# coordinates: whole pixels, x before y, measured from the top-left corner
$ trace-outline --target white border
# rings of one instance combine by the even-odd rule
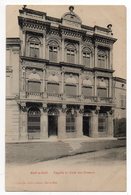
[[[8,5],[24,5],[22,4],[30,5],[28,4],[35,5],[48,5],[52,4],[59,5],[90,5],[125,5],[127,8],[127,86],[128,90],[127,101],[127,124],[128,152],[128,161],[127,159],[128,165],[127,173],[128,177],[128,182],[127,180],[128,185],[127,192],[104,192],[104,194],[126,194],[130,192],[131,192],[131,161],[131,155],[130,151],[131,141],[131,132],[130,119],[131,113],[130,109],[131,103],[131,84],[130,86],[131,80],[131,57],[130,59],[131,53],[131,4],[130,6],[131,1],[127,0],[80,0],[62,0],[64,1],[59,0],[55,0],[55,1],[51,0],[45,1],[47,0],[1,0],[0,3],[0,28],[1,26],[0,33],[0,85],[1,83],[0,90],[0,128],[0,180],[0,194],[9,193],[15,193],[13,192],[5,192],[4,182],[5,178],[4,179],[5,157],[5,131],[4,133],[5,125],[5,23],[5,6]],[[59,192],[43,192],[46,194],[56,194]],[[81,194],[82,192],[75,192],[72,194]],[[23,193],[34,193],[32,192],[20,192]],[[91,192],[93,195],[97,193],[95,192]],[[102,192],[97,192],[98,195],[102,194],[100,193]],[[68,192],[63,193],[66,194],[70,192]],[[83,193],[88,193],[90,192],[85,192]]]

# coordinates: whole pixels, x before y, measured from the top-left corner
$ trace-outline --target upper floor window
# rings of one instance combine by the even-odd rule
[[[75,63],[75,51],[71,49],[67,49],[67,62],[71,63]]]
[[[55,46],[49,46],[49,60],[53,62],[57,62],[57,60],[58,48]]]
[[[30,49],[30,57],[36,57],[36,58],[40,57],[40,40],[37,38],[32,37],[32,38],[29,39]]]
[[[38,81],[28,81],[28,92],[33,93],[40,93],[41,89],[41,83]]]
[[[65,87],[65,92],[66,96],[73,97],[75,97],[77,94],[77,86],[75,85],[66,84]]]
[[[87,97],[91,97],[92,95],[92,87],[84,86],[82,88],[82,92],[83,96]]]
[[[53,62],[57,62],[58,60],[58,51],[59,47],[57,42],[55,41],[50,41],[49,44],[49,60]]]
[[[97,89],[98,93],[98,97],[105,98],[107,97],[107,88],[99,88]]]
[[[58,95],[59,93],[59,84],[57,83],[48,83],[47,86],[47,90],[49,95]]]
[[[76,63],[76,47],[75,49],[74,45],[67,45],[66,50],[66,61],[69,63],[74,63],[72,64]]]
[[[91,51],[87,48],[85,49],[84,49],[82,53],[83,61],[83,65],[87,66],[88,67],[92,66],[91,65]]]
[[[101,50],[98,50],[98,67],[103,68],[107,68],[107,59],[108,55],[107,57],[107,51],[103,49],[99,49]]]
[[[121,108],[126,108],[126,95],[121,95],[120,99],[121,103]]]

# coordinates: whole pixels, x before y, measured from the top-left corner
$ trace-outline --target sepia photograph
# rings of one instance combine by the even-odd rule
[[[35,192],[35,191],[46,192],[111,192],[126,192],[126,98],[126,7],[119,5],[29,5],[6,5],[6,109],[5,152],[6,163],[5,168],[5,185],[6,191]]]

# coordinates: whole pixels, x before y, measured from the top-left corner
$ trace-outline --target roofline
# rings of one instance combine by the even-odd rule
[[[122,82],[126,83],[126,79],[119,77],[113,77],[113,80],[120,82]]]
[[[46,20],[53,21],[57,22],[61,24],[62,23],[62,19],[64,18],[60,17],[62,18],[51,17],[53,16],[48,16],[46,12],[39,11],[31,9],[25,8],[22,9],[21,10],[20,8],[19,13],[24,13],[24,11],[28,13],[32,13],[33,15],[33,13],[40,16],[45,16]],[[96,25],[94,26],[89,26],[81,23],[81,28],[84,30],[90,30],[94,31],[95,28],[97,28],[103,31],[104,32],[109,32],[109,29],[105,27]]]

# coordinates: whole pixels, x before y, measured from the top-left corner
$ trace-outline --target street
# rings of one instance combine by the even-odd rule
[[[78,155],[61,158],[55,160],[43,161],[36,163],[28,164],[24,165],[15,164],[17,165],[11,164],[6,164],[6,190],[9,191],[126,191],[126,150],[124,146],[120,148],[116,148],[98,151],[89,153],[79,154]]]

